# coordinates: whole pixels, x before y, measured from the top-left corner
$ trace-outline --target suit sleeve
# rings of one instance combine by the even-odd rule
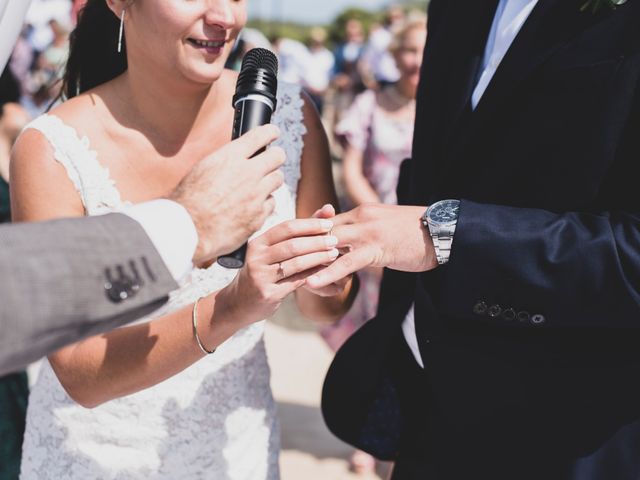
[[[463,199],[449,264],[442,268],[443,287],[442,312],[455,318],[485,320],[534,328],[581,327],[640,328],[640,213],[610,212],[599,214],[570,213],[558,214],[547,211],[481,204]]]
[[[8,225],[0,227],[0,276],[3,280],[0,294],[0,374],[23,368],[27,364],[65,345],[117,327],[151,313],[165,303],[169,292],[178,286],[142,228],[136,221],[122,214],[111,214],[102,216],[37,223]],[[133,294],[129,288],[133,285],[138,285]],[[130,295],[119,295],[128,288]]]

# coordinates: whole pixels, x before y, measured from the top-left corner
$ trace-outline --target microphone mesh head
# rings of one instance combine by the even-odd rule
[[[242,71],[257,69],[264,69],[276,76],[278,71],[278,60],[275,54],[267,49],[259,48],[254,48],[247,53],[243,59],[241,70]]]

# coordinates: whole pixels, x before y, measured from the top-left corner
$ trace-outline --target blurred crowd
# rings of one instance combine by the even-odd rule
[[[321,114],[331,141],[343,210],[368,202],[397,203],[395,192],[401,161],[410,156],[415,112],[415,100],[426,35],[426,17],[423,12],[407,11],[399,6],[390,6],[380,21],[366,28],[358,18],[347,18],[338,39],[330,39],[327,30],[321,27],[310,28],[306,42],[275,35],[268,36],[256,29],[245,28],[226,63],[228,68],[239,70],[243,55],[253,47],[271,48],[280,58],[280,80],[302,86]],[[26,22],[12,56],[0,80],[0,222],[10,220],[9,183],[9,155],[12,144],[28,121],[42,114],[59,99],[62,72],[68,55],[68,41],[84,0],[33,0]],[[20,457],[21,443],[28,392],[26,374],[20,373],[0,379],[0,436],[3,440],[0,450],[0,478],[16,478]],[[358,328],[375,314],[381,273],[372,269],[361,274],[361,290],[353,308],[339,323],[319,332],[334,351]],[[371,472],[376,464],[368,455],[356,453],[352,460],[355,471]]]

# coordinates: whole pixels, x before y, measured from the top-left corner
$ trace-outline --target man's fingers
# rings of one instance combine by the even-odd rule
[[[284,184],[284,174],[279,170],[277,170],[272,172],[265,177],[261,180],[258,187],[261,198],[266,198],[272,194]]]
[[[264,152],[249,160],[251,162],[251,168],[255,170],[257,174],[264,176],[280,168],[286,160],[286,152],[280,147],[271,147]]]
[[[237,153],[245,158],[249,158],[255,154],[258,151],[264,148],[277,139],[280,135],[280,130],[275,125],[269,124],[252,129],[248,132],[238,139],[232,142]]]
[[[339,258],[330,265],[321,271],[307,278],[307,285],[313,289],[321,289],[354,273],[365,268],[373,263],[373,254],[367,249],[357,249]]]
[[[274,245],[292,238],[313,236],[326,234],[332,229],[333,225],[332,220],[322,219],[297,219],[284,222],[272,228],[264,234],[265,242],[269,245]]]
[[[272,196],[268,196],[263,205],[263,218],[261,222],[260,223],[261,226],[266,220],[275,210],[276,205],[276,201],[274,197]]]

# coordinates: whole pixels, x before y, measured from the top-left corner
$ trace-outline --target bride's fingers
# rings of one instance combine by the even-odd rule
[[[293,258],[317,252],[325,252],[336,247],[338,240],[335,236],[327,235],[320,235],[318,236],[293,238],[269,247],[266,260],[270,264],[280,263]]]
[[[279,282],[295,276],[303,272],[306,272],[317,267],[333,261],[338,257],[339,253],[335,248],[324,252],[317,252],[293,258],[275,265],[274,268],[277,269],[277,273],[281,278],[278,279]]]
[[[299,219],[287,221],[275,226],[262,235],[262,241],[268,245],[275,245],[289,239],[300,237],[319,235],[324,235],[333,229],[333,221],[325,219],[312,219]]]
[[[319,272],[312,275],[307,279],[307,284],[310,288],[315,289],[323,288],[344,278],[351,274],[363,269],[374,264],[375,256],[375,252],[370,248],[361,248],[353,251],[341,257],[330,265]]]
[[[326,204],[320,209],[315,212],[312,216],[312,218],[331,218],[335,216],[336,214],[335,208],[330,204]]]

